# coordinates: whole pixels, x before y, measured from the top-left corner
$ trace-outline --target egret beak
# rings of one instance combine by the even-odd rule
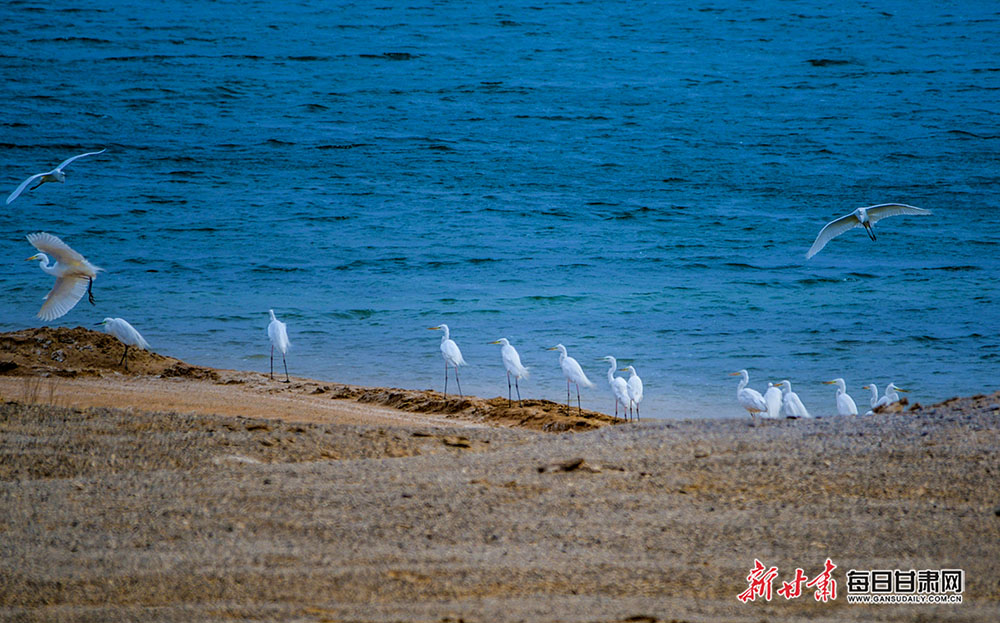
[[[837,382],[835,381],[826,381],[821,383],[825,384],[834,384]]]
[[[896,387],[896,391],[907,393],[910,391],[902,388]]]
[[[545,350],[558,350],[558,348],[556,347],[550,347]]]
[[[428,330],[439,330],[439,327],[429,327]]]
[[[729,376],[739,376],[742,374],[739,372],[728,373]]]
[[[862,386],[862,389],[866,389],[870,390],[871,388],[871,386],[869,385],[864,385],[866,386]]]
[[[33,256],[26,258],[25,257],[25,261],[32,261],[37,260],[39,259],[38,255],[33,255]]]
[[[493,341],[488,344],[492,344],[490,345],[494,344],[500,344],[499,340],[495,341]]]

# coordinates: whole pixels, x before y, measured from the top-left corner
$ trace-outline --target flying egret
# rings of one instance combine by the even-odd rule
[[[790,381],[784,380],[777,385],[782,388],[783,396],[783,410],[787,418],[810,418],[812,417],[806,409],[796,393],[792,391]]]
[[[588,388],[594,387],[594,384],[587,378],[578,362],[573,358],[568,356],[566,349],[561,343],[546,350],[560,350],[560,366],[567,381],[567,408],[569,408],[570,398],[570,382],[576,384],[578,397],[578,409],[582,412],[579,387],[581,384]]]
[[[767,406],[762,395],[757,391],[751,388],[746,387],[749,382],[749,376],[747,370],[744,369],[737,372],[731,373],[730,376],[741,376],[741,380],[737,389],[737,397],[739,402],[750,414],[752,418],[758,413],[763,412],[767,410]]]
[[[96,326],[103,326],[106,333],[115,337],[125,345],[124,353],[119,363],[127,372],[127,353],[130,346],[134,346],[144,350],[149,350],[150,346],[143,337],[132,325],[122,318],[112,318],[108,317]]]
[[[517,382],[519,378],[527,378],[529,375],[528,369],[522,365],[519,355],[515,348],[510,344],[508,338],[501,338],[489,344],[498,344],[502,345],[501,350],[502,361],[506,370],[506,374],[508,383],[508,404],[511,404],[511,390],[510,379],[512,374],[514,377],[514,382],[520,405],[521,399]]]
[[[270,321],[267,328],[267,333],[271,343],[271,347],[270,364],[271,368],[270,377],[273,381],[273,355],[276,347],[281,353],[286,375],[286,383],[290,382],[287,369],[286,354],[290,346],[290,344],[287,334],[287,324],[277,319],[272,309],[269,309]]]
[[[95,266],[57,237],[48,233],[40,232],[27,235],[28,241],[41,252],[27,258],[27,261],[39,261],[39,267],[45,272],[56,277],[56,282],[52,289],[45,297],[45,301],[37,315],[41,319],[49,321],[59,318],[69,312],[86,293],[90,304],[96,304],[92,292],[92,284],[101,268]],[[49,254],[56,258],[55,265],[49,265]]]
[[[763,396],[767,408],[766,415],[761,417],[766,417],[770,419],[779,419],[782,407],[782,390],[769,381],[768,387]]]
[[[10,194],[6,200],[7,205],[14,201],[25,189],[32,181],[39,180],[36,185],[32,186],[30,190],[34,190],[44,183],[49,182],[56,182],[61,183],[65,182],[65,174],[63,170],[67,165],[80,158],[87,156],[100,154],[105,152],[106,148],[96,152],[90,152],[74,156],[65,160],[54,169],[50,171],[36,174],[31,176],[25,180]]]
[[[876,403],[873,408],[883,407],[900,401],[900,397],[896,391],[908,392],[908,390],[896,387],[891,381],[887,386],[884,394]]]
[[[858,410],[855,402],[846,391],[846,384],[842,377],[833,380],[824,382],[824,384],[837,384],[836,402],[838,414],[842,416],[854,415],[858,415]]]
[[[639,420],[639,404],[643,398],[643,383],[634,366],[631,365],[624,367],[623,372],[629,372],[630,376],[627,382],[629,397],[636,420]]]
[[[931,211],[904,204],[898,204],[890,203],[858,208],[849,214],[836,219],[825,225],[806,254],[807,260],[823,249],[830,240],[855,227],[863,226],[871,239],[876,240],[872,225],[882,219],[897,215],[932,215]]]
[[[608,380],[615,399],[615,417],[618,417],[618,404],[620,403],[627,416],[630,401],[628,391],[628,385],[626,379],[614,376],[617,366],[616,358],[612,356],[605,356],[601,360],[611,363],[607,373]]]
[[[871,383],[862,387],[864,389],[868,389],[871,391],[870,404],[871,409],[864,415],[871,415],[874,413],[874,409],[878,404],[879,400],[877,384]]]
[[[445,370],[445,385],[444,392],[447,396],[448,366],[454,366],[455,370],[456,382],[459,388],[460,398],[464,398],[461,388],[458,373],[458,367],[461,365],[466,365],[459,348],[455,342],[450,339],[450,333],[449,328],[445,323],[435,327],[430,327],[429,330],[442,330],[443,334],[440,347],[446,365]]]

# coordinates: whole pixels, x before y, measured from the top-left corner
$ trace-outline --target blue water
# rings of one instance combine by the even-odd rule
[[[636,365],[645,382],[647,417],[738,416],[732,371],[749,368],[754,388],[787,377],[815,415],[834,411],[834,390],[819,382],[843,375],[860,406],[868,403],[864,383],[895,381],[920,403],[996,389],[1000,358],[1000,211],[1000,8],[995,2],[881,3],[773,2],[572,2],[450,3],[222,2],[131,2],[7,2],[0,11],[0,68],[5,98],[0,120],[0,191],[5,197],[24,177],[53,167],[68,156],[106,146],[109,152],[71,164],[66,185],[48,184],[1,210],[0,331],[30,327],[52,279],[22,259],[34,252],[23,236],[34,231],[52,231],[107,271],[95,282],[96,308],[83,302],[55,324],[89,326],[107,316],[126,317],[162,353],[211,366],[267,370],[267,308],[289,323],[291,373],[339,382],[441,389],[440,335],[425,328],[447,322],[470,365],[461,372],[465,392],[494,397],[506,391],[496,338],[509,337],[533,372],[521,394],[560,400],[566,396],[556,354],[543,349],[561,341],[598,386],[583,392],[583,406],[608,411],[614,406],[600,357],[611,354]],[[935,217],[897,217],[877,224],[877,244],[857,230],[837,239],[808,263],[803,255],[824,223],[859,206],[893,201],[932,209]]]

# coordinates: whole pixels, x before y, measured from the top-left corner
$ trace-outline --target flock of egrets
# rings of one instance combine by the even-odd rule
[[[796,393],[792,390],[790,381],[784,380],[776,384],[768,382],[768,388],[763,395],[759,392],[746,386],[750,383],[748,373],[746,369],[731,373],[731,376],[742,376],[737,388],[737,400],[748,412],[753,417],[759,414],[765,418],[777,419],[783,416],[789,418],[808,418],[812,417]],[[844,416],[858,416],[858,409],[854,400],[847,392],[846,383],[842,377],[822,383],[837,386],[836,397],[837,414]],[[879,397],[877,387],[873,382],[862,387],[871,391],[870,405],[872,409],[864,415],[871,415],[876,408],[899,402],[900,398],[897,391],[909,391],[898,387],[891,382],[887,385],[884,396]]]
[[[27,239],[39,252],[26,259],[39,262],[39,269],[57,279],[37,315],[44,320],[54,320],[68,313],[86,294],[90,303],[94,305],[93,282],[101,270],[55,235],[39,232],[26,235]],[[732,374],[742,376],[737,391],[738,402],[753,416],[807,418],[811,416],[787,380],[769,386],[763,395],[748,387],[749,377],[746,369]],[[860,208],[825,225],[806,254],[807,260],[819,252],[830,240],[856,227],[864,227],[870,238],[876,240],[872,225],[885,217],[899,215],[930,215],[930,211],[903,204],[889,203]],[[615,417],[621,404],[625,418],[638,417],[639,405],[643,398],[643,384],[634,367],[629,365],[621,371],[630,373],[630,378],[616,377],[617,360],[608,355],[602,359],[611,364],[606,376],[615,399]],[[46,182],[65,183],[64,167],[78,159],[103,153],[106,149],[69,157],[51,171],[35,174],[22,181],[6,200],[9,205],[26,190],[34,190]],[[126,345],[120,364],[127,368],[127,353],[130,346],[148,350],[149,345],[132,325],[123,319],[110,317],[98,324]],[[575,385],[580,410],[580,385],[589,388],[595,387],[576,360],[568,355],[562,343],[548,349],[560,351],[559,363],[567,382],[567,408],[571,398],[571,385]],[[508,401],[512,403],[511,376],[520,403],[518,380],[528,377],[528,370],[522,365],[517,351],[505,337],[490,343],[501,345],[501,357],[508,379]],[[443,324],[430,329],[443,331],[440,349],[445,361],[445,391],[447,395],[449,368],[454,367],[456,384],[462,393],[457,369],[465,362],[457,345],[450,337],[448,326]],[[273,310],[269,310],[270,320],[267,331],[271,344],[271,376],[273,380],[274,349],[281,353],[287,381],[289,381],[286,358],[289,345],[286,325],[275,317]],[[844,379],[825,382],[838,385],[836,397],[838,415],[858,415],[856,404],[847,393]],[[872,392],[871,409],[900,400],[896,391],[905,391],[889,383],[884,396],[879,397],[874,383],[863,386]],[[56,259],[51,265],[50,256]]]

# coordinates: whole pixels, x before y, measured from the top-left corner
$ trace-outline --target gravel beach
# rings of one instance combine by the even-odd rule
[[[505,399],[454,401],[426,392],[350,387],[300,379],[284,385],[255,373],[210,370],[173,361],[137,362],[129,376],[114,371],[114,351],[106,367],[75,359],[77,350],[100,357],[102,335],[78,329],[0,335],[0,552],[0,620],[297,621],[744,621],[779,620],[996,621],[1000,607],[1000,392],[868,417],[803,421],[691,420],[615,425],[595,414],[578,414],[547,402],[509,410]],[[848,605],[844,573],[850,569],[963,569],[963,603],[943,605]],[[838,597],[823,604],[809,588],[797,599],[739,601],[755,559],[780,570],[775,589],[800,566],[812,578],[828,558],[837,565]],[[207,397],[201,408],[189,408],[175,395],[184,394]],[[61,363],[52,361],[53,344],[63,351]]]

